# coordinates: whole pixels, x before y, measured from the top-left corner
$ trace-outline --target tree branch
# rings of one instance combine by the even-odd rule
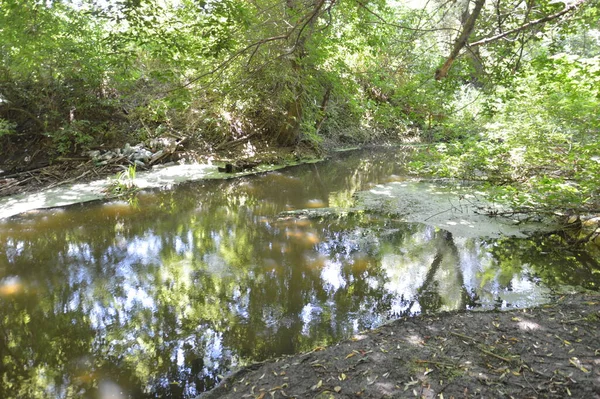
[[[426,29],[418,27],[411,27],[394,23],[388,21],[383,17],[368,7],[360,1],[357,1],[358,5],[365,10],[370,14],[377,18],[380,24],[397,28],[403,30],[413,31],[418,32],[434,32],[446,30],[453,30],[448,28],[434,28]],[[378,22],[366,22],[369,23],[375,24]]]
[[[448,71],[456,58],[467,43],[467,41],[475,26],[475,23],[485,3],[485,0],[475,0],[475,6],[473,10],[466,20],[461,33],[457,39],[451,52],[443,66],[435,72],[435,79],[439,80],[447,76]]]
[[[587,0],[579,0],[574,3],[566,7],[561,11],[527,23],[516,28],[509,30],[497,35],[487,38],[479,40],[475,42],[469,44],[470,47],[485,45],[489,43],[506,37],[512,34],[528,29],[532,27],[558,18],[576,9]]]

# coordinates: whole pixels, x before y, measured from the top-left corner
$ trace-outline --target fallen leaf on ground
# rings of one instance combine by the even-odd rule
[[[576,367],[577,368],[581,371],[585,373],[590,373],[590,371],[588,370],[583,366],[578,358],[572,357],[574,358],[569,359],[569,363]]]

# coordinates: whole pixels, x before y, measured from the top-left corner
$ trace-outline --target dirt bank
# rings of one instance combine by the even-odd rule
[[[501,312],[462,312],[398,320],[329,348],[318,348],[311,352],[246,367],[229,376],[215,389],[202,395],[202,399],[227,398],[410,398],[468,398],[475,397],[498,398],[600,398],[600,294],[578,294],[558,298],[551,304],[536,308]]]

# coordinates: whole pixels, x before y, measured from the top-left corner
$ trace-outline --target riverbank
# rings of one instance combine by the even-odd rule
[[[72,184],[85,183],[114,177],[132,167],[136,167],[136,173],[145,172],[176,165],[192,165],[197,164],[224,167],[228,164],[234,165],[238,163],[254,166],[277,165],[286,165],[300,160],[321,158],[323,154],[311,147],[303,146],[284,148],[274,147],[265,142],[241,143],[226,148],[209,151],[198,146],[188,145],[183,139],[167,148],[158,150],[150,144],[139,143],[131,148],[127,143],[124,148],[105,149],[85,152],[76,157],[58,157],[51,162],[47,160],[41,161],[40,167],[36,164],[0,165],[0,198],[20,194],[36,192]],[[8,160],[8,155],[0,152],[0,156]],[[24,153],[19,159],[26,158]],[[248,171],[251,168],[242,168]],[[128,148],[131,154],[127,154]]]
[[[31,170],[0,176],[0,219],[9,217],[28,211],[58,207],[97,200],[109,199],[142,189],[169,187],[183,182],[207,179],[223,179],[274,170],[301,163],[315,162],[322,159],[324,155],[314,149],[302,146],[291,148],[272,148],[266,143],[258,143],[252,146],[252,151],[243,150],[237,151],[233,148],[212,152],[200,152],[192,148],[173,152],[168,156],[160,158],[159,162],[138,168],[139,160],[124,156],[116,151],[110,151],[111,158],[100,162],[97,154],[90,154],[88,158],[74,159],[66,159],[58,163]]]
[[[199,397],[203,399],[230,398],[403,398],[439,398],[504,397],[527,398],[600,398],[600,294],[576,294],[556,298],[554,302],[540,307],[507,311],[461,312],[399,319],[372,331],[363,333],[329,348],[316,348],[311,352],[278,359],[246,367],[225,378],[218,387]]]

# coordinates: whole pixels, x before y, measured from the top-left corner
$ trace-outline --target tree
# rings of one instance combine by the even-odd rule
[[[495,31],[500,33],[482,32],[477,32],[477,36],[484,38],[469,42],[484,7],[485,0],[476,0],[473,10],[469,12],[470,1],[467,2],[467,8],[463,14],[460,33],[457,38],[450,54],[441,68],[436,71],[435,78],[439,80],[446,77],[449,69],[457,57],[465,47],[472,53],[477,46],[484,46],[499,40],[517,36],[524,31],[530,31],[529,35],[536,34],[530,32],[535,28],[550,22],[554,21],[573,13],[584,4],[586,0],[578,0],[566,4],[562,10],[533,19],[534,15],[541,9],[547,8],[545,2],[521,1],[515,4],[505,4],[500,1],[496,2],[487,12],[491,15],[480,18],[494,21],[490,26]],[[486,21],[479,21],[483,25],[481,30],[486,29]],[[492,19],[492,15],[496,17]]]

